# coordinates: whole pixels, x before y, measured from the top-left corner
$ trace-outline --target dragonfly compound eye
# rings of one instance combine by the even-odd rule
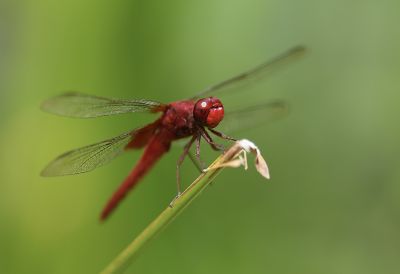
[[[211,128],[215,127],[220,123],[224,116],[224,109],[222,104],[220,100],[216,98],[212,97],[207,97],[209,98],[204,98],[197,101],[194,107],[194,117],[197,122],[204,126]]]

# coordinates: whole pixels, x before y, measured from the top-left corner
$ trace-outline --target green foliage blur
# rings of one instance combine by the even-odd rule
[[[40,101],[69,89],[107,97],[146,98],[167,102],[189,97],[206,87],[274,56],[297,44],[305,45],[309,50],[304,59],[287,67],[232,97],[226,107],[281,98],[290,102],[291,112],[285,119],[235,135],[252,140],[260,147],[270,166],[272,180],[266,181],[257,174],[253,166],[247,172],[241,169],[227,170],[194,203],[145,249],[126,273],[306,273],[344,274],[400,273],[400,233],[399,105],[400,99],[400,2],[395,0],[373,1],[295,1],[259,0],[237,1],[82,1],[0,0],[0,273],[98,273],[171,201],[175,194],[175,163],[182,149],[177,145],[157,165],[105,223],[99,223],[98,217],[103,205],[140,157],[140,152],[127,153],[106,166],[87,174],[55,178],[40,178],[39,172],[54,157],[67,150],[99,141],[152,121],[154,116],[142,114],[83,120],[63,118],[40,112]],[[199,174],[189,161],[185,161],[182,174],[186,186]],[[211,161],[218,155],[203,144],[204,159]]]

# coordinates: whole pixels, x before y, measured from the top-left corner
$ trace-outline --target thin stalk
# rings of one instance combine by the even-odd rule
[[[134,258],[138,255],[143,246],[151,240],[183,211],[213,180],[220,172],[223,168],[213,168],[211,167],[219,166],[232,160],[242,148],[236,143],[224,153],[221,155],[209,166],[208,171],[201,174],[182,194],[182,195],[174,200],[172,206],[169,206],[155,219],[123,250],[101,273],[103,274],[120,273],[124,271],[132,262]]]

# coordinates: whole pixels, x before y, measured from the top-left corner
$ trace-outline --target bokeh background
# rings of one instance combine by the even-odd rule
[[[39,105],[42,100],[68,90],[75,90],[108,97],[147,98],[167,102],[191,96],[205,87],[261,62],[297,44],[306,45],[309,50],[306,57],[232,97],[225,107],[280,98],[290,102],[291,112],[285,119],[234,135],[251,139],[259,145],[270,166],[272,179],[267,183],[253,170],[227,170],[178,218],[143,251],[126,273],[363,273],[400,273],[400,233],[399,105],[400,99],[400,2],[395,0],[333,1],[248,0],[244,1],[91,1],[1,0],[0,8],[0,273],[96,273],[106,266],[175,196],[175,162],[182,149],[175,147],[127,198],[107,222],[99,224],[98,217],[103,205],[139,158],[140,151],[123,155],[111,164],[88,174],[58,178],[40,178],[40,170],[54,157],[67,150],[102,140],[151,121],[155,117],[142,114],[84,120],[62,118],[40,112]],[[196,170],[188,160],[182,170],[186,185],[198,175]],[[204,158],[211,162],[217,155],[203,145]]]

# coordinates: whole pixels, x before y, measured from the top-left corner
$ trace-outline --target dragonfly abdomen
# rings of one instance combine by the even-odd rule
[[[162,129],[152,137],[144,151],[143,154],[137,164],[128,176],[109,200],[106,205],[101,214],[101,220],[105,220],[109,215],[117,206],[126,195],[142,178],[154,165],[161,157],[164,154],[169,150],[173,137],[170,132],[164,129]]]

